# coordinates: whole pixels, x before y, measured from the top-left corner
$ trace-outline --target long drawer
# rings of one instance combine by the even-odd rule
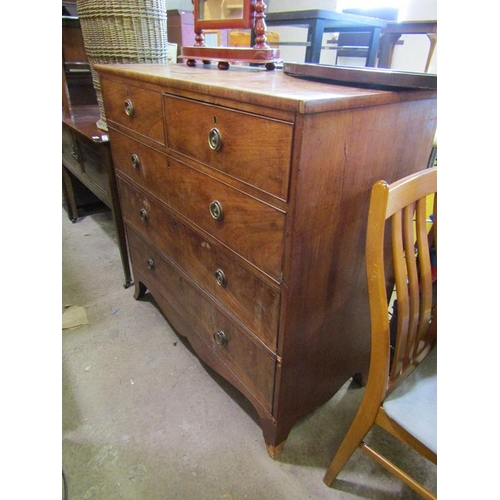
[[[169,148],[212,167],[284,200],[288,198],[288,187],[293,135],[293,123],[283,121],[168,95],[164,99],[164,105],[167,141]]]
[[[279,311],[280,293],[240,265],[214,245],[184,224],[158,204],[123,180],[119,179],[118,183],[121,197],[124,217],[129,224],[146,236],[148,240],[163,251],[229,311],[256,334],[271,350],[276,351]]]
[[[131,258],[134,270],[144,281],[146,288],[150,283],[164,298],[173,312],[169,315],[174,321],[173,326],[183,335],[189,338],[195,335],[200,338],[216,357],[225,365],[268,411],[272,410],[273,384],[276,361],[273,355],[261,348],[242,331],[240,327],[220,310],[189,278],[178,270],[157,251],[146,243],[132,227],[127,226]],[[177,325],[174,318],[178,318]]]
[[[116,170],[129,178],[160,199],[170,207],[247,260],[279,282],[281,277],[284,238],[285,216],[283,212],[172,158],[144,145],[113,130],[111,146]]]

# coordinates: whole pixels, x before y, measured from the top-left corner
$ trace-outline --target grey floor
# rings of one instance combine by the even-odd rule
[[[350,460],[332,488],[325,487],[322,478],[356,410],[363,390],[349,380],[329,402],[295,425],[280,457],[273,461],[267,454],[258,420],[252,407],[241,394],[198,360],[186,342],[174,333],[149,296],[139,301],[133,299],[133,287],[126,289],[110,212],[103,209],[71,223],[62,209],[62,308],[71,305],[84,307],[90,324],[62,331],[62,461],[70,500],[210,500],[225,499],[274,500],[335,499],[414,499],[419,497],[358,450]],[[381,433],[370,434],[368,441],[375,443],[436,492],[437,482],[436,467]]]

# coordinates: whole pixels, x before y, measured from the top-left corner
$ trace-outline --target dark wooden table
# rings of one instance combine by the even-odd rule
[[[125,231],[119,199],[110,147],[107,134],[97,128],[96,123],[99,118],[99,109],[97,105],[89,106],[73,106],[71,116],[62,116],[62,164],[63,194],[69,217],[72,222],[76,222],[78,218],[78,209],[75,198],[75,178],[84,185],[107,206],[111,209],[113,218],[117,232],[118,243],[125,279],[124,288],[130,287],[132,282],[129,258],[125,235]]]
[[[308,28],[308,32],[306,48],[305,62],[319,64],[323,34],[325,33],[348,32],[367,32],[371,34],[366,64],[367,67],[375,67],[381,30],[387,26],[388,22],[384,20],[370,17],[324,10],[304,10],[302,11],[268,13],[265,20],[268,27],[275,26],[303,26]]]

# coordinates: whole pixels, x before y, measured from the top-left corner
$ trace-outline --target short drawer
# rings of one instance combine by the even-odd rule
[[[167,95],[164,99],[168,147],[180,153],[203,163],[255,187],[286,201],[288,194],[289,174],[292,148],[293,124],[287,122]]]
[[[215,307],[214,303],[194,285],[191,281],[144,241],[129,225],[128,232],[131,258],[134,271],[146,287],[151,286],[167,301],[167,316],[172,320],[174,328],[189,339],[196,335],[219,360],[224,364],[267,410],[271,411],[275,365],[275,358],[270,354],[265,352],[252,340],[229,318]]]
[[[123,174],[137,183],[197,226],[210,234],[228,247],[278,281],[281,279],[282,261],[284,239],[285,213],[265,203],[146,146],[119,133],[114,133],[111,142],[115,167],[119,175]]]
[[[153,201],[122,180],[118,180],[123,214],[125,219],[165,253],[229,311],[251,330],[272,350],[276,351],[279,311],[280,293],[265,283],[207,241]]]
[[[162,145],[165,145],[162,106],[162,97],[160,92],[144,89],[105,78],[100,81],[105,104],[106,120],[123,126],[142,136],[146,137]]]

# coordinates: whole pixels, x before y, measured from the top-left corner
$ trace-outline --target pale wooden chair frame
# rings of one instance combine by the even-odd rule
[[[371,322],[371,349],[370,368],[363,399],[353,422],[324,477],[324,482],[330,486],[358,447],[389,471],[426,499],[436,499],[435,495],[424,487],[408,474],[363,441],[375,423],[437,465],[437,454],[422,443],[390,418],[382,407],[384,400],[418,365],[437,344],[437,302],[433,296],[429,241],[437,248],[437,168],[429,168],[390,184],[380,180],[373,187],[371,197],[367,227],[366,260]],[[392,291],[392,279],[385,275],[391,259],[393,263],[394,279],[397,296],[397,333],[391,362],[390,324],[388,310],[388,285]],[[426,197],[434,194],[433,222],[431,232],[427,228]],[[390,218],[392,256],[389,261],[385,255],[388,249],[385,231]]]

